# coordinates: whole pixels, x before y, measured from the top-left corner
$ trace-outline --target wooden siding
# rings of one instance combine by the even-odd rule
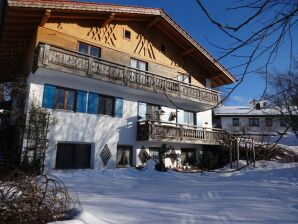
[[[132,68],[128,66],[101,59],[94,58],[90,56],[72,51],[51,46],[47,44],[40,44],[39,48],[38,60],[37,66],[43,67],[65,72],[88,77],[141,90],[149,91],[154,93],[166,95],[170,97],[180,98],[186,100],[200,103],[206,106],[215,106],[220,100],[220,94],[216,91],[180,82],[174,79],[168,78],[161,74],[147,72]]]
[[[77,51],[78,41],[84,42],[102,48],[102,58],[108,60],[112,60],[119,63],[128,65],[131,57],[148,62],[148,70],[151,72],[165,74],[167,77],[177,79],[178,72],[191,75],[192,77],[191,81],[193,85],[200,86],[205,86],[205,78],[213,74],[209,74],[204,70],[203,65],[198,64],[190,55],[183,56],[183,50],[176,44],[158,29],[154,27],[147,29],[142,22],[129,23],[114,23],[108,24],[104,27],[101,27],[96,24],[58,22],[47,22],[44,27],[38,27],[37,43],[42,42],[60,46],[64,48]],[[124,39],[124,30],[131,31],[131,40]],[[163,43],[166,49],[165,52],[161,52],[160,48]]]

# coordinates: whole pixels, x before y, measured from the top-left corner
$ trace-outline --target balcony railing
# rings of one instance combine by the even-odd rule
[[[40,44],[38,54],[38,66],[46,67],[57,70],[90,77],[96,79],[130,87],[162,94],[166,94],[168,96],[176,97],[211,105],[215,105],[219,102],[220,98],[219,92],[185,83],[169,78],[146,71],[135,69],[127,66],[96,58],[76,52],[59,48],[46,44]]]
[[[222,129],[206,128],[202,128],[195,126],[178,124],[166,122],[148,121],[142,121],[137,123],[137,141],[155,141],[176,142],[183,143],[200,144],[204,144],[217,145],[222,143],[225,137],[225,133]]]

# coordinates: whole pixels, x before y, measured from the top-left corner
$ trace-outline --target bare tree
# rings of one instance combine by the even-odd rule
[[[238,0],[233,2],[233,7],[227,8],[226,9],[225,13],[231,13],[239,15],[239,23],[235,25],[231,25],[225,21],[219,21],[213,16],[208,8],[206,8],[202,0],[196,0],[197,4],[210,21],[231,39],[231,44],[227,46],[217,46],[222,52],[222,53],[218,60],[222,60],[228,57],[235,57],[240,63],[229,69],[241,68],[242,70],[240,74],[238,74],[238,81],[228,92],[225,97],[228,97],[243,81],[247,74],[262,70],[265,74],[266,80],[266,86],[260,99],[264,98],[268,85],[268,80],[270,73],[268,72],[269,66],[275,59],[280,48],[284,47],[285,42],[289,43],[289,60],[293,58],[292,52],[293,44],[292,33],[295,28],[297,28],[298,14],[298,0]]]
[[[280,111],[281,119],[284,119],[288,125],[288,129],[291,128],[294,132],[298,139],[298,61],[294,61],[294,68],[288,72],[289,71],[283,72],[275,72],[270,74],[269,87],[268,91],[265,98],[266,99],[271,102],[272,106]]]

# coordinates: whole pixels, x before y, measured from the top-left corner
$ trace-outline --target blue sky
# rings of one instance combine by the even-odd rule
[[[225,48],[231,41],[228,37],[207,19],[197,4],[195,0],[84,0],[89,1],[105,3],[112,3],[126,5],[132,5],[149,7],[162,8],[180,25],[216,58],[220,57],[221,55],[220,49],[213,46],[212,43]],[[245,76],[245,79],[235,91],[231,95],[230,99],[223,104],[230,105],[246,105],[251,100],[255,98],[258,99],[262,94],[265,87],[264,77],[254,72]],[[247,12],[244,11],[238,14],[234,12],[230,13],[225,10],[227,7],[232,6],[235,0],[205,0],[204,2],[206,7],[215,18],[228,24],[235,25],[242,21],[246,18]],[[286,39],[284,43],[280,48],[277,57],[269,68],[271,71],[278,70],[283,70],[289,68],[289,60],[290,56],[289,51],[290,42]],[[240,63],[239,59],[232,57],[227,57],[221,62],[227,69],[231,68]],[[233,75],[237,76],[242,73],[243,68],[239,68],[230,70]],[[252,69],[263,64],[265,59],[261,57],[257,62],[252,65]],[[295,46],[295,42],[294,40],[293,53],[294,56],[298,54],[297,46]],[[297,25],[296,27],[296,33],[293,34],[293,40],[298,39]],[[226,86],[225,90],[227,90],[232,86]],[[244,36],[247,33],[243,32]],[[254,28],[252,24],[251,28]]]

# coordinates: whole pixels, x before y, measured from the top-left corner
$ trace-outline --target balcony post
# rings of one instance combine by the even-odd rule
[[[156,91],[156,87],[157,81],[156,75],[155,73],[153,77],[154,81],[154,86],[153,87],[154,91]]]
[[[207,132],[205,127],[203,128],[204,140],[207,140]]]
[[[43,60],[43,64],[46,65],[48,65],[49,55],[50,50],[50,46],[46,44],[44,44]]]
[[[124,66],[123,82],[124,83],[128,86],[130,81],[129,72],[129,70],[127,66]]]
[[[91,76],[93,72],[92,73],[93,59],[92,57],[89,57],[88,62],[88,68],[87,75],[90,76]]]
[[[180,136],[180,140],[182,141],[184,137],[183,135],[184,131],[184,129],[183,125],[180,124],[180,134],[179,132]]]

